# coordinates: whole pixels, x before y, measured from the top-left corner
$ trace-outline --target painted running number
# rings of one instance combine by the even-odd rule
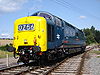
[[[20,31],[33,30],[34,26],[34,24],[21,24],[23,25],[18,25],[18,30]]]

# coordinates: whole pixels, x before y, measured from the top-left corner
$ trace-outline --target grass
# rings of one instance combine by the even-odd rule
[[[0,50],[0,58],[6,58],[6,57],[8,53],[9,57],[12,57],[13,56],[13,52],[4,51]]]
[[[96,53],[94,54],[100,55],[100,51],[93,50],[93,51],[90,52],[92,53]]]
[[[97,58],[100,58],[100,56],[97,56]]]
[[[7,49],[10,45],[6,44],[8,45],[0,46],[0,58],[6,58],[8,53],[9,57],[12,57],[13,56],[13,52],[8,52]]]

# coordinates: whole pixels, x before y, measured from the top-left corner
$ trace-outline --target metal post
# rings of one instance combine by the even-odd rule
[[[9,64],[9,55],[7,53],[6,58],[7,56],[6,65],[8,68]]]

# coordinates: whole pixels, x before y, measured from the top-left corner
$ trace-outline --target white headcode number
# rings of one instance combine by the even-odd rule
[[[34,24],[21,24],[23,25],[18,25],[18,31],[21,31],[32,30],[34,29]]]

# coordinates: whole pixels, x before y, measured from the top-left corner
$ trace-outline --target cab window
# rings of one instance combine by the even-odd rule
[[[61,27],[62,25],[61,20],[59,18],[55,17],[55,23],[56,25]]]

